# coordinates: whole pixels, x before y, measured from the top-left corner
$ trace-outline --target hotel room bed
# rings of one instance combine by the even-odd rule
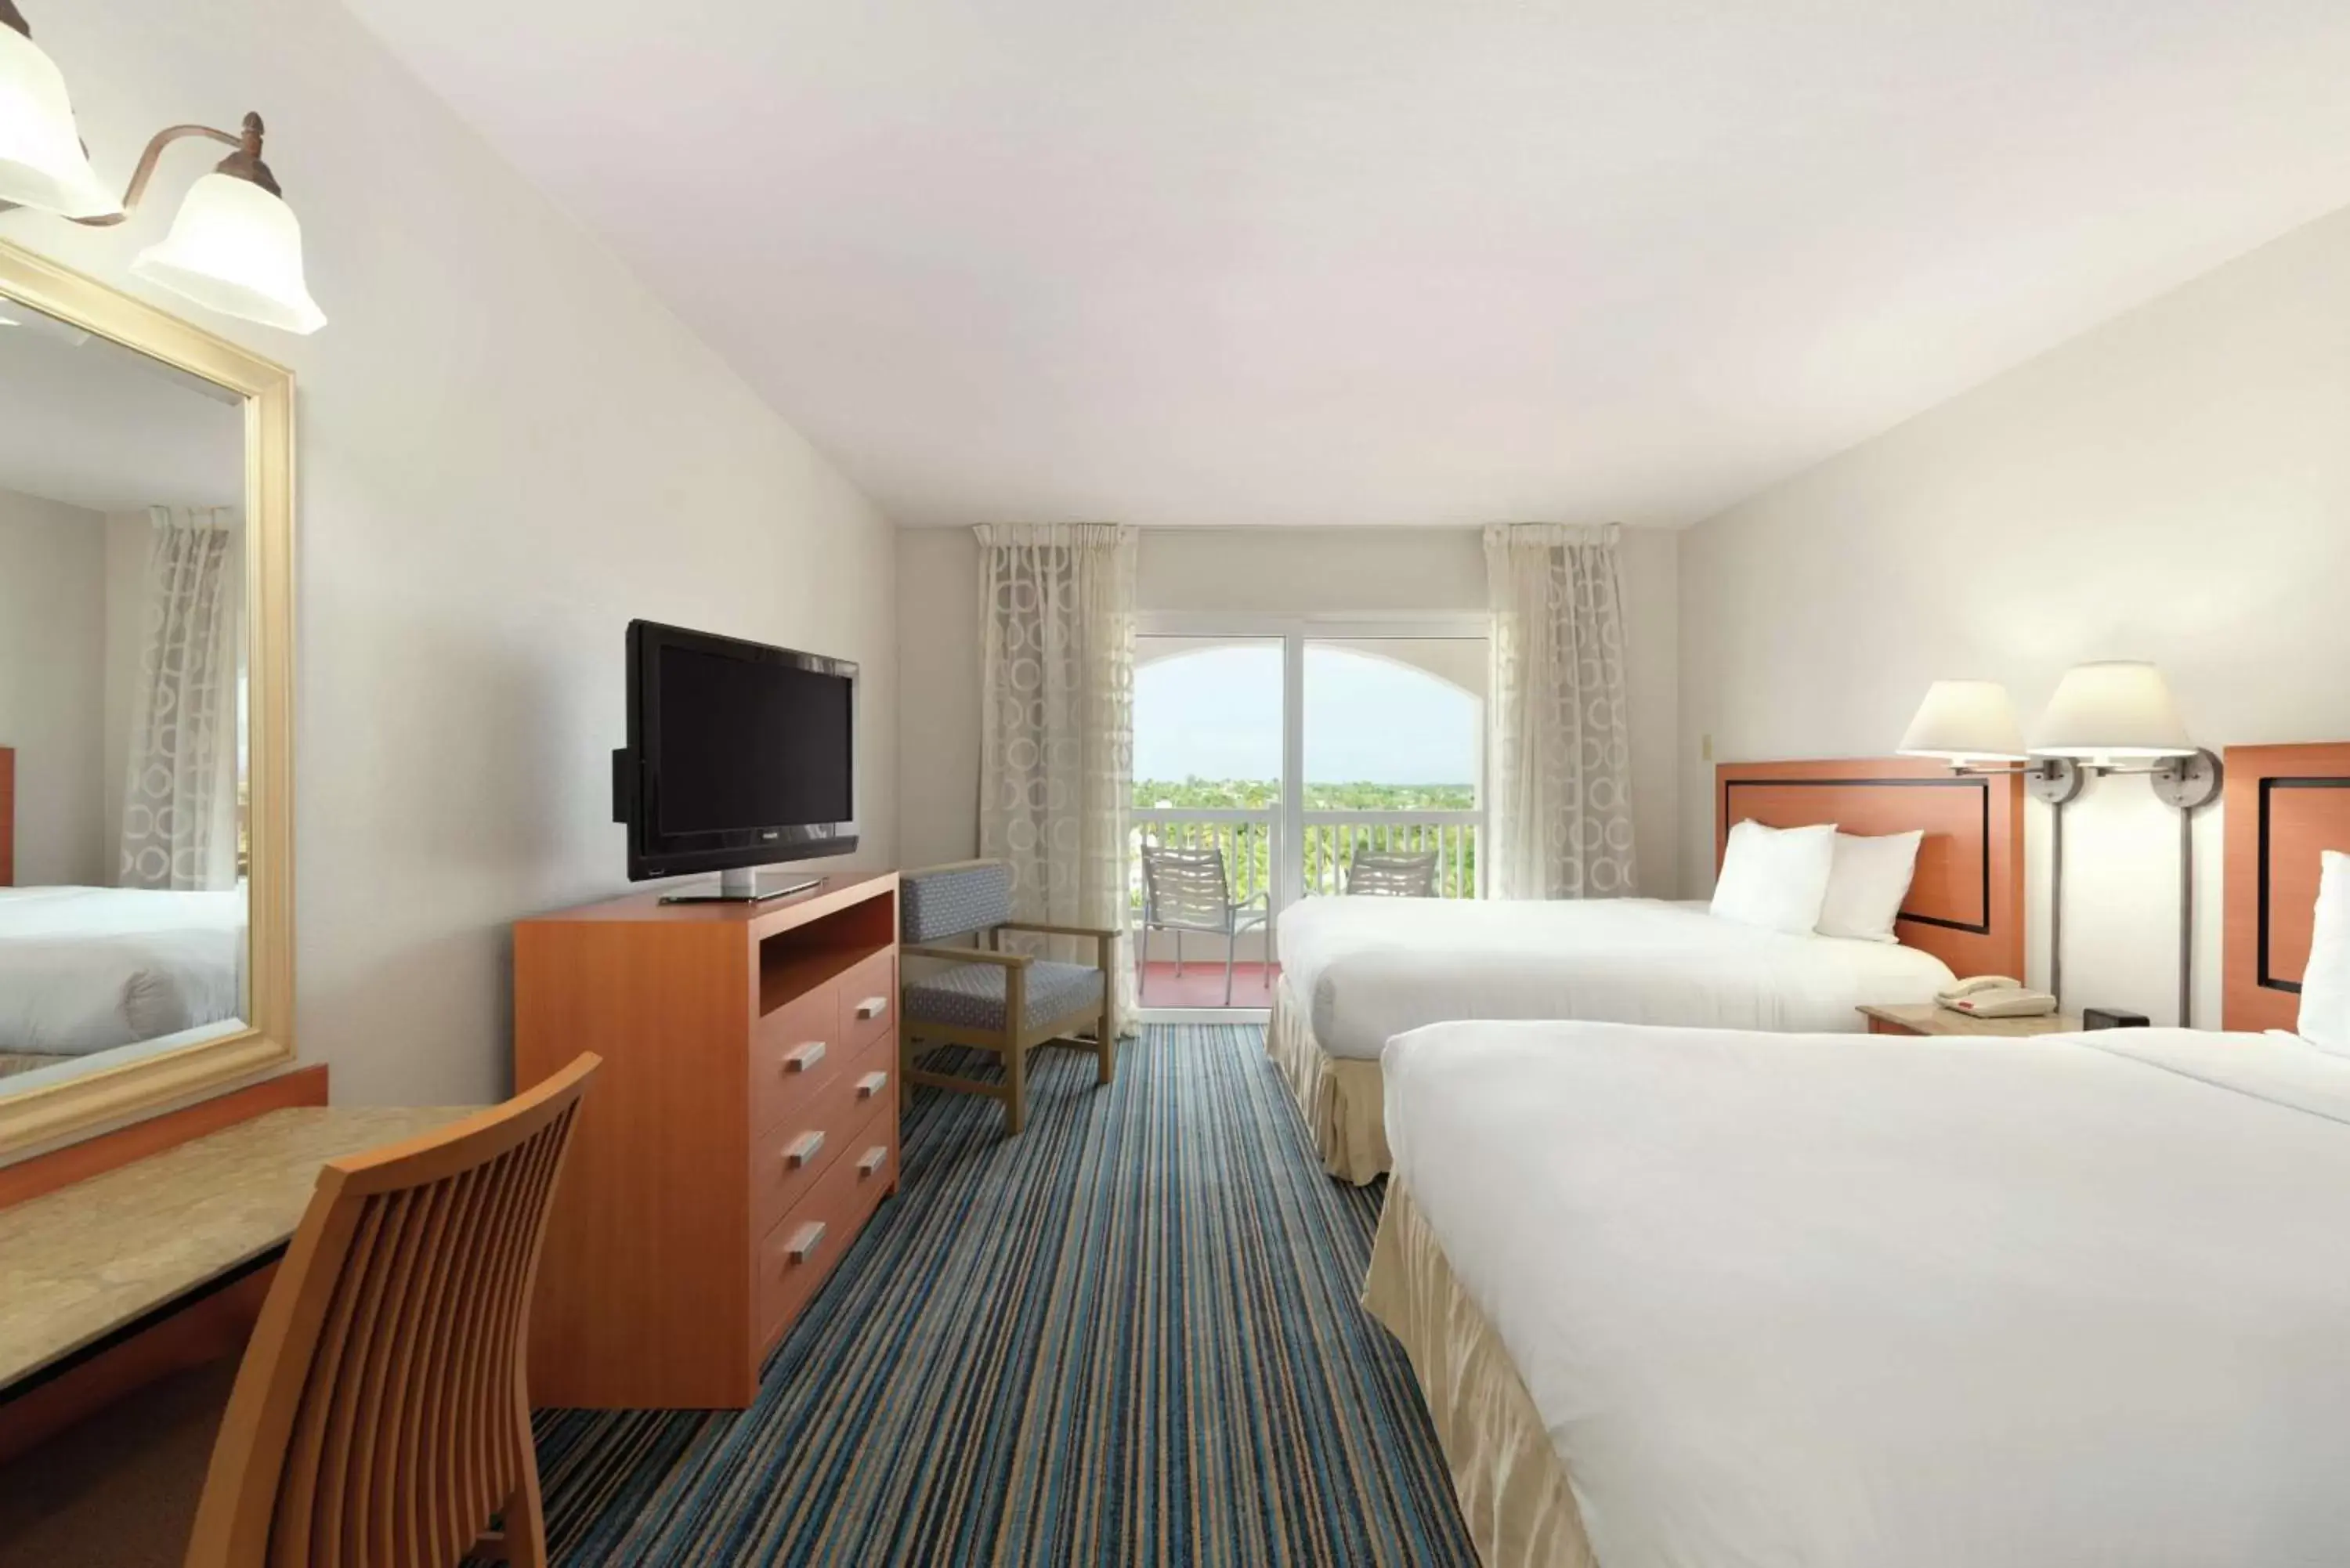
[[[57,886],[0,889],[0,1072],[18,1072],[234,1018],[238,1012],[246,907],[244,891],[192,892]]]
[[[1954,976],[2022,971],[2022,787],[2018,776],[1955,775],[1943,766],[1902,758],[1722,764],[1717,771],[1717,816],[1724,849],[1731,825],[1744,820],[1777,828],[1832,824],[1855,836],[1918,835],[1913,867],[1887,941],[1792,935],[1714,917],[1702,906],[1636,899],[1565,902],[1312,898],[1284,911],[1277,936],[1283,969],[1267,1032],[1267,1050],[1295,1100],[1326,1170],[1360,1185],[1389,1168],[1378,1054],[1388,1036],[1437,1021],[1484,1018],[1551,1018],[1796,1031],[1860,1030],[1860,1005],[1926,1002]]]
[[[1904,945],[1773,932],[1714,918],[1703,905],[1636,899],[1560,902],[1317,898],[1284,910],[1278,931],[1283,967],[1267,1044],[1313,1131],[1326,1169],[1358,1184],[1388,1168],[1378,1064],[1390,1036],[1444,1020],[1558,1018],[1820,1032],[1858,1029],[1858,1005],[1926,1002],[1953,977],[1933,955]]]
[[[2129,1030],[2026,1040],[1903,1040],[1533,1022],[1436,1024],[1396,1039],[1384,1057],[1395,1166],[1365,1298],[1410,1352],[1486,1565],[1863,1564],[2332,1563],[2350,1534],[2350,1261],[2341,1195],[2350,1189],[2350,1061],[2289,1036]]]

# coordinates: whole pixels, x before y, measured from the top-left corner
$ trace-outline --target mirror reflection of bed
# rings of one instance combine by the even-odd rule
[[[236,1030],[247,1010],[244,432],[242,399],[127,348],[0,298],[0,1096]]]

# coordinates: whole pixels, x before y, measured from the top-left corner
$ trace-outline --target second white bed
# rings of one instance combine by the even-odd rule
[[[1278,930],[1283,972],[1267,1043],[1305,1117],[1327,1171],[1363,1183],[1388,1168],[1378,1062],[1389,1037],[1450,1019],[1564,1019],[1804,1032],[1858,1032],[1858,1006],[1929,1002],[1953,976],[1933,955],[1895,943],[1778,933],[1715,918],[1704,905],[1646,899],[1541,901],[1313,898],[1284,911]]]

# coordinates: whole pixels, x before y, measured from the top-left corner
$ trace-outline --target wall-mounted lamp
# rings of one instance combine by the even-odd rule
[[[164,241],[141,252],[130,267],[133,274],[213,310],[300,334],[315,333],[327,320],[306,289],[299,224],[261,155],[264,126],[258,114],[245,114],[238,134],[194,124],[169,127],[151,140],[120,202],[99,182],[82,145],[60,70],[36,43],[14,0],[0,0],[0,208],[21,206],[45,211],[92,227],[120,223],[143,198],[163,149],[177,140],[202,137],[235,150],[190,189]]]
[[[2052,808],[2052,867],[2050,912],[2050,993],[2061,999],[2063,970],[2062,917],[2063,913],[2064,806],[2078,796],[2085,784],[2083,770],[2068,757],[2033,755],[2028,751],[2010,698],[2002,684],[1981,680],[1934,681],[1898,748],[1900,754],[1945,761],[1956,774],[1970,775],[2022,774],[2028,793]]]
[[[2035,756],[2071,759],[2091,774],[2142,774],[2147,776],[2158,798],[2178,813],[2180,846],[2178,1023],[2191,1028],[2194,916],[2192,813],[2219,798],[2224,779],[2220,758],[2190,739],[2158,668],[2145,661],[2114,660],[2080,664],[2065,673],[2040,724],[2040,740],[2030,748]]]

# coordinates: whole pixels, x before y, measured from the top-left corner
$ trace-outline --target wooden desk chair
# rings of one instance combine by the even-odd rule
[[[981,859],[900,874],[901,957],[941,960],[952,967],[905,980],[900,1008],[901,1082],[997,1096],[1005,1106],[1008,1132],[1016,1135],[1025,1127],[1027,1055],[1041,1044],[1062,1044],[1096,1053],[1098,1084],[1113,1082],[1117,1036],[1113,972],[1117,931],[1012,919],[1012,870],[1007,862]],[[1002,950],[1002,934],[1009,930],[1094,940],[1098,961],[1093,965],[1049,961]],[[950,1044],[995,1052],[1004,1064],[1004,1082],[993,1084],[917,1066],[920,1055]],[[967,936],[984,940],[984,948],[925,945]],[[1074,1032],[1090,1025],[1092,1039],[1078,1038]]]
[[[529,1303],[549,1207],[583,1089],[601,1061],[585,1054],[552,1077],[505,1104],[401,1144],[328,1163],[265,1303],[224,1417],[193,1529],[188,1568],[340,1568],[348,1563],[453,1564],[469,1552],[534,1566],[548,1561],[525,1379]]]

